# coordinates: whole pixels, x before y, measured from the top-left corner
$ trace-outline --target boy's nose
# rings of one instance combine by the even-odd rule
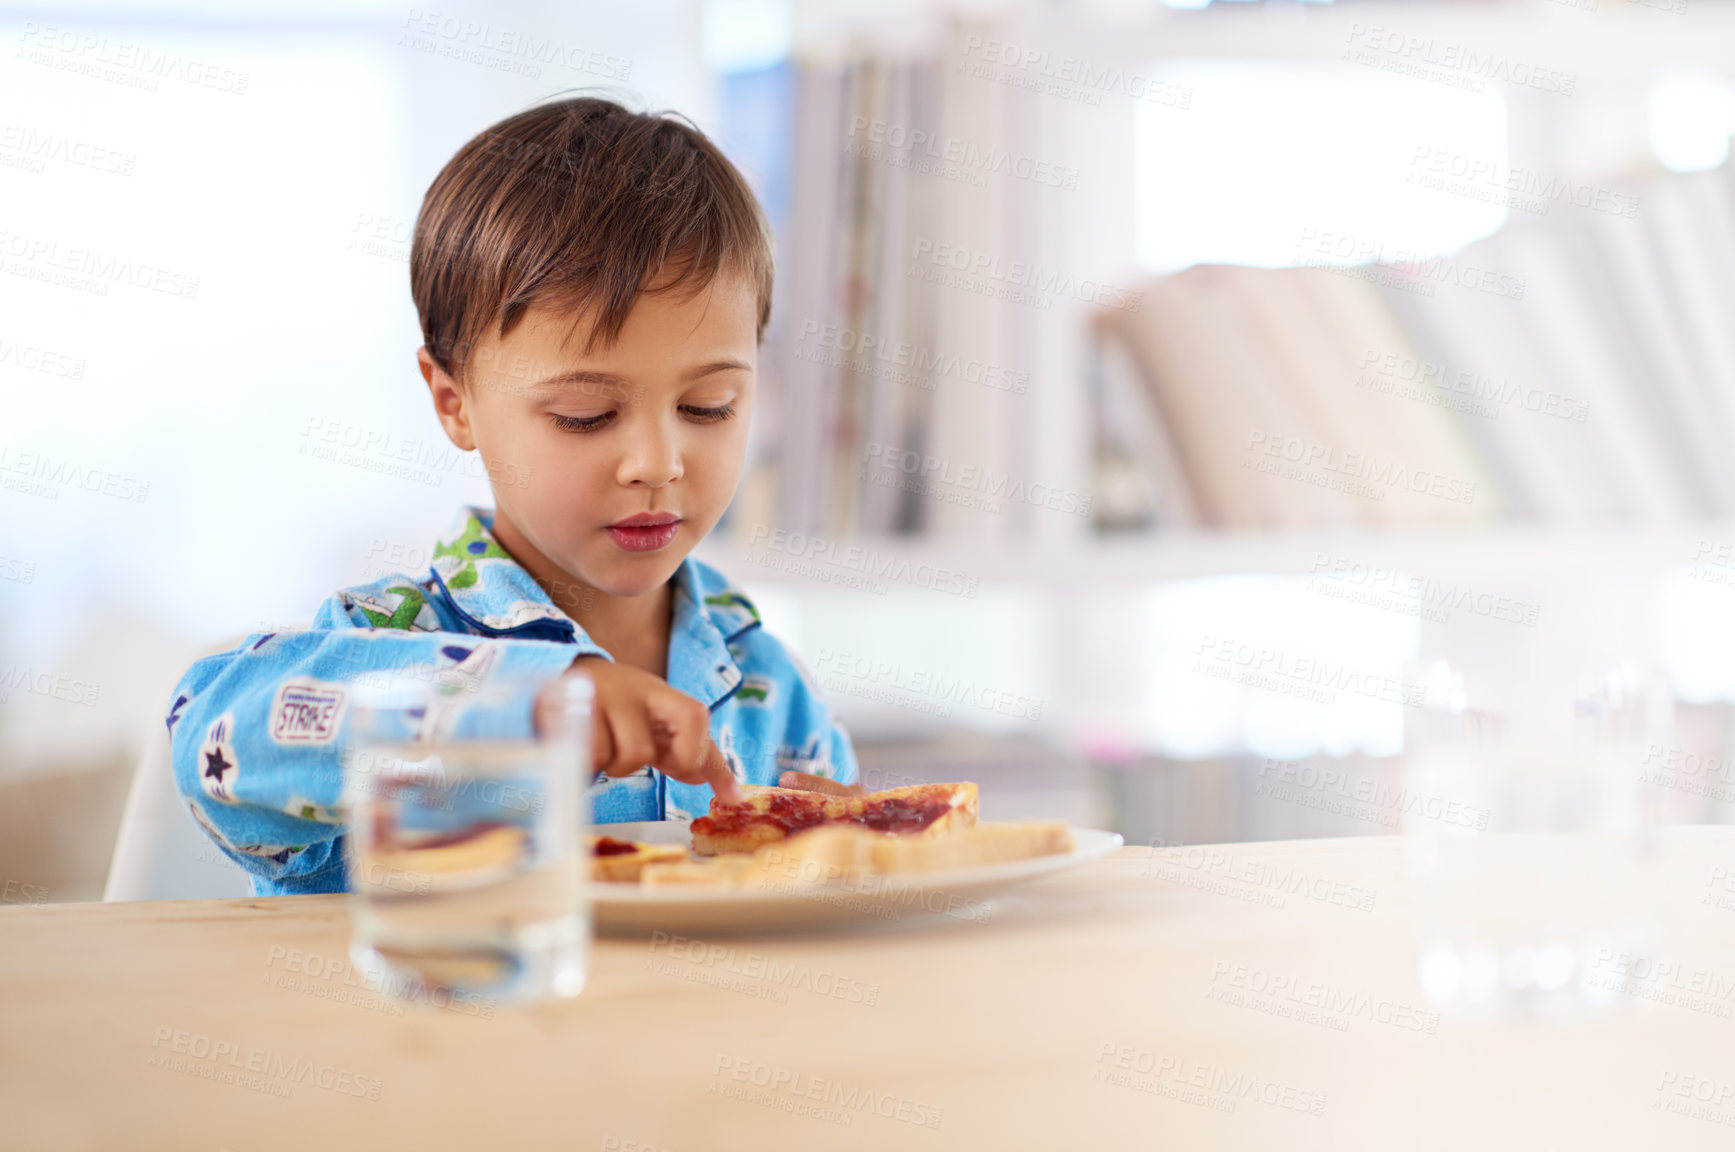
[[[642,483],[652,487],[659,487],[680,478],[683,473],[679,450],[671,439],[663,437],[647,437],[637,442],[622,457],[618,474],[619,481],[623,484]]]

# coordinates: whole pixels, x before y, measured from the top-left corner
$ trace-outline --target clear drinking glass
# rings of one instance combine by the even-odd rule
[[[547,682],[497,677],[485,683],[449,671],[423,669],[367,675],[354,680],[345,731],[344,796],[350,819],[345,855],[352,910],[352,961],[382,985],[407,999],[534,1000],[577,995],[585,984],[592,935],[586,845],[592,685],[585,677],[563,676]],[[530,727],[533,707],[540,727]]]
[[[1638,784],[1646,749],[1670,744],[1674,699],[1660,671],[1628,659],[1539,676],[1535,668],[1455,665],[1441,660],[1415,666],[1406,674],[1424,689],[1423,705],[1405,718],[1404,825],[1422,991],[1435,1004],[1502,1016],[1535,1016],[1629,1007],[1634,998],[1626,967],[1648,936],[1643,877],[1653,858],[1657,817],[1652,796]]]

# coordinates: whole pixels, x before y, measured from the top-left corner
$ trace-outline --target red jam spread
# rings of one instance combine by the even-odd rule
[[[859,817],[846,817],[846,822],[860,824],[877,831],[895,833],[920,830],[927,827],[946,813],[951,806],[949,799],[941,797],[912,802],[904,799],[889,799],[871,806]]]
[[[726,835],[751,825],[760,824],[776,827],[789,834],[826,822],[823,797],[816,794],[809,796],[777,794],[769,797],[765,810],[749,806],[713,805],[721,810],[718,814],[701,817],[693,822],[692,831],[712,835]]]
[[[753,825],[770,825],[789,835],[827,822],[853,824],[888,834],[923,830],[945,814],[951,805],[948,797],[940,796],[915,800],[892,798],[871,802],[863,811],[850,811],[834,817],[826,816],[824,796],[793,796],[778,794],[770,797],[767,808],[763,812],[750,807],[722,806],[718,814],[701,817],[693,822],[692,829],[695,833],[726,836]]]
[[[631,853],[637,850],[635,844],[606,836],[600,836],[593,847],[593,855],[599,857],[612,856]]]

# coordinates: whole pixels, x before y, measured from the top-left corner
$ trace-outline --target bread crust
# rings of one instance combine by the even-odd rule
[[[624,841],[602,834],[587,837],[591,863],[590,874],[593,881],[635,883],[640,880],[643,869],[649,865],[685,861],[688,857],[687,849],[681,845],[653,844],[635,841]],[[632,851],[603,855],[597,855],[597,846],[605,840],[632,845]]]

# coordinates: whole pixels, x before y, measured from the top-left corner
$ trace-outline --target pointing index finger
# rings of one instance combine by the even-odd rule
[[[707,738],[705,744],[703,767],[705,782],[712,786],[716,798],[727,804],[740,803],[744,796],[725,758],[717,747]]]

